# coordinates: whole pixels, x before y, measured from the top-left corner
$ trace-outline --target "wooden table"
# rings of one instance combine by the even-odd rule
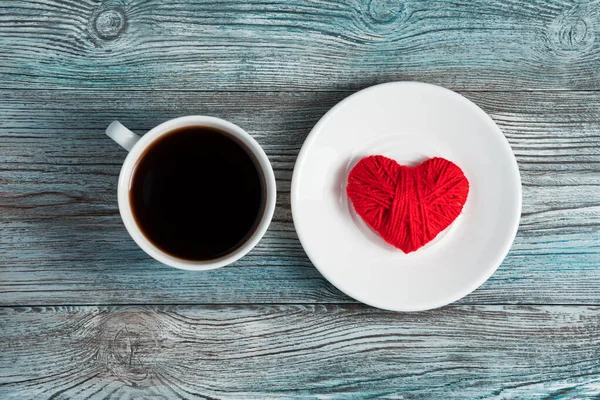
[[[583,399],[600,397],[600,5],[597,1],[521,0],[297,0],[219,1],[121,0],[1,0],[0,9],[0,399],[261,399],[297,398],[466,399]],[[309,262],[295,234],[290,211],[290,181],[295,159],[309,130],[332,105],[361,88],[394,80],[417,80],[445,86],[468,97],[490,114],[506,135],[517,157],[523,181],[523,215],[515,245],[501,267],[487,283],[463,300],[438,310],[416,313],[385,312],[355,302],[331,286]],[[166,119],[189,114],[207,114],[231,120],[249,131],[264,147],[274,165],[279,188],[277,210],[269,232],[256,249],[234,265],[216,271],[197,273],[175,270],[153,261],[131,241],[119,217],[116,198],[117,177],[126,153],[102,133],[114,118],[141,134]]]

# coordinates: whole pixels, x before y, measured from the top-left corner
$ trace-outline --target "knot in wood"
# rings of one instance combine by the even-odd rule
[[[96,17],[94,24],[94,30],[99,37],[105,40],[112,40],[117,38],[126,28],[127,22],[126,14],[123,9],[119,7],[120,8],[112,8],[101,11]]]
[[[149,386],[153,384],[156,361],[162,350],[156,333],[157,325],[156,321],[149,313],[125,311],[114,316],[106,321],[103,330],[105,338],[106,347],[102,349],[108,370],[118,379],[131,386]]]
[[[378,22],[382,23],[386,22],[390,22],[396,19],[402,10],[402,5],[400,0],[371,0],[369,7],[369,13],[372,19]]]
[[[581,5],[567,11],[561,15],[548,26],[548,39],[554,48],[559,54],[571,56],[584,53],[590,50],[594,47],[595,39],[594,25],[600,15],[597,10]]]
[[[582,19],[576,19],[568,22],[562,25],[558,33],[559,42],[564,46],[573,47],[579,47],[580,44],[584,42],[587,35],[587,26],[586,22]]]

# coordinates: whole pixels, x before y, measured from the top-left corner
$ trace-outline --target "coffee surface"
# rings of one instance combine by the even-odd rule
[[[265,186],[263,176],[256,159],[245,145],[231,135],[206,127],[186,127],[166,134],[148,147],[135,168],[130,187],[130,200],[135,220],[142,232],[156,247],[173,256],[194,261],[211,260],[227,254],[238,248],[253,234],[264,211]]]

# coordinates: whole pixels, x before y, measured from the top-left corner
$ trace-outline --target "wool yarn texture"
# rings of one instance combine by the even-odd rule
[[[469,193],[469,183],[462,170],[452,162],[440,157],[431,158],[414,167],[400,165],[394,160],[378,154],[361,159],[349,173],[346,191],[357,214],[378,234],[387,242],[406,253],[414,252],[432,240],[450,225],[461,213]]]

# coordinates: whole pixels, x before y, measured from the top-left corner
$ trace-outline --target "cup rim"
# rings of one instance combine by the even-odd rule
[[[143,135],[133,147],[123,163],[119,177],[118,186],[118,204],[121,217],[128,232],[137,245],[155,260],[175,268],[187,270],[208,270],[220,268],[235,262],[253,249],[265,234],[273,217],[276,200],[276,183],[272,166],[265,152],[258,142],[248,133],[238,126],[228,121],[215,117],[194,115],[176,118],[161,123]],[[173,130],[189,126],[205,126],[221,130],[234,136],[250,149],[255,157],[264,176],[266,194],[264,211],[261,220],[252,235],[240,246],[232,252],[212,260],[196,261],[176,257],[166,253],[158,248],[144,235],[134,219],[129,199],[129,192],[132,174],[140,158],[154,141]]]

